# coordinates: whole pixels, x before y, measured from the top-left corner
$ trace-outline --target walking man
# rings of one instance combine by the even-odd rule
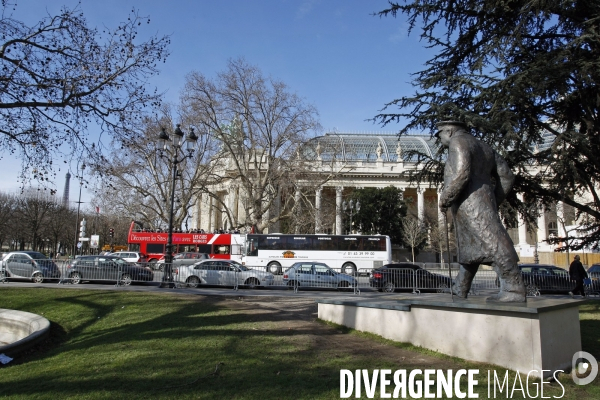
[[[440,198],[440,211],[451,210],[455,229],[460,267],[460,271],[452,289],[458,297],[466,298],[477,270],[482,263],[491,264],[498,275],[500,284],[500,292],[489,299],[504,302],[526,302],[525,290],[514,245],[500,219],[497,208],[512,188],[514,177],[506,161],[488,145],[469,134],[464,123],[452,121],[438,123],[437,135],[444,146],[448,147],[448,155],[444,172],[444,188]]]
[[[580,256],[575,254],[573,262],[570,265],[569,272],[571,280],[575,281],[575,286],[573,290],[569,293],[571,296],[579,294],[582,296],[585,296],[584,289],[584,279],[588,277],[588,275],[585,269],[580,261]]]

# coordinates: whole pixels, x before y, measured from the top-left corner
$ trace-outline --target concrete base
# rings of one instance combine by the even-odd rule
[[[11,357],[15,355],[46,337],[49,332],[50,327],[50,323],[47,319],[36,314],[21,311],[5,309],[0,309],[0,354],[5,354]]]
[[[330,299],[318,300],[318,318],[362,331],[370,332],[395,341],[405,342],[467,360],[493,364],[526,374],[530,371],[536,376],[550,376],[556,370],[570,370],[573,353],[581,350],[581,342],[578,306],[586,301],[580,300],[550,299],[528,299],[527,303],[517,304],[487,303],[484,298],[451,301],[449,297],[438,296],[430,299],[402,298],[386,301],[376,300],[340,300]]]

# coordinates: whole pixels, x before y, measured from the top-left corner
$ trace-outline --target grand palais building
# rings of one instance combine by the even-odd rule
[[[324,184],[316,189],[311,197],[314,209],[314,231],[301,233],[315,233],[346,234],[343,230],[344,219],[349,217],[343,208],[343,203],[355,189],[368,188],[382,188],[393,186],[401,190],[410,212],[422,219],[433,210],[437,213],[439,192],[436,187],[423,182],[418,185],[414,182],[410,182],[409,176],[419,167],[413,151],[432,156],[439,150],[434,137],[419,135],[411,135],[399,137],[395,134],[372,134],[340,133],[336,132],[317,137],[310,140],[316,143],[316,155],[313,162],[317,172],[322,164],[324,173],[329,172],[330,156],[325,149],[334,149],[347,168],[342,170]],[[547,244],[545,240],[551,235],[566,236],[565,228],[576,224],[574,211],[569,206],[559,203],[541,212],[536,227],[529,228],[520,218],[518,227],[512,227],[508,229],[522,262],[533,261],[534,251],[538,252],[540,262],[565,266],[566,254],[554,253],[555,246]],[[198,199],[194,211],[194,225],[210,231],[217,229],[226,229],[232,225],[227,219],[227,214],[219,210],[216,202],[208,196],[203,196]],[[217,193],[222,202],[237,213],[243,212],[240,202],[239,187],[233,180],[214,188],[213,195]],[[281,227],[275,223],[263,232],[281,232]],[[584,255],[583,261],[595,262],[595,255]],[[427,258],[427,254],[420,254],[421,258]],[[432,261],[430,253],[428,261]]]

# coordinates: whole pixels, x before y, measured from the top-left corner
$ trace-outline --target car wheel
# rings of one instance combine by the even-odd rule
[[[355,275],[357,270],[356,271],[356,267],[353,263],[347,262],[342,265],[341,272],[350,275]]]
[[[42,273],[38,272],[32,276],[32,281],[35,283],[42,283],[44,279]]]
[[[530,284],[526,284],[526,296],[539,296],[540,294],[539,290],[535,284],[529,283]]]
[[[127,286],[131,285],[132,281],[132,279],[130,275],[126,273],[121,276],[121,281],[120,283],[125,286]]]
[[[287,285],[289,289],[292,289],[297,286],[300,286],[298,282],[293,280],[291,281],[289,281]]]
[[[282,272],[281,268],[281,264],[278,262],[272,262],[267,265],[267,271],[273,274],[279,274]]]
[[[253,277],[247,279],[244,284],[248,286],[248,288],[253,289],[254,289],[261,284],[260,283],[259,280]]]
[[[390,281],[389,281],[385,283],[383,290],[384,291],[388,293],[392,293],[395,291],[396,287],[394,283]]]
[[[198,287],[200,283],[200,279],[196,276],[190,276],[186,281],[186,282],[189,287],[196,288]]]
[[[436,293],[448,293],[449,286],[448,285],[446,282],[442,282],[438,283],[435,289]]]
[[[69,278],[71,279],[71,283],[74,284],[80,284],[82,280],[80,273],[76,272],[74,272],[70,274]]]

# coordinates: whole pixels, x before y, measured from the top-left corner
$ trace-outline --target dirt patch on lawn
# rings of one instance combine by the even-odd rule
[[[277,333],[285,336],[290,333],[302,333],[316,350],[328,353],[334,357],[342,354],[360,357],[371,357],[397,364],[399,368],[438,368],[442,370],[464,368],[461,364],[448,357],[432,355],[419,351],[408,345],[383,343],[375,338],[352,334],[350,329],[338,327],[317,320],[317,304],[314,300],[305,298],[297,299],[274,297],[245,297],[233,298],[226,299],[213,297],[206,297],[219,306],[241,311],[249,316],[256,324],[256,329],[269,333]]]

